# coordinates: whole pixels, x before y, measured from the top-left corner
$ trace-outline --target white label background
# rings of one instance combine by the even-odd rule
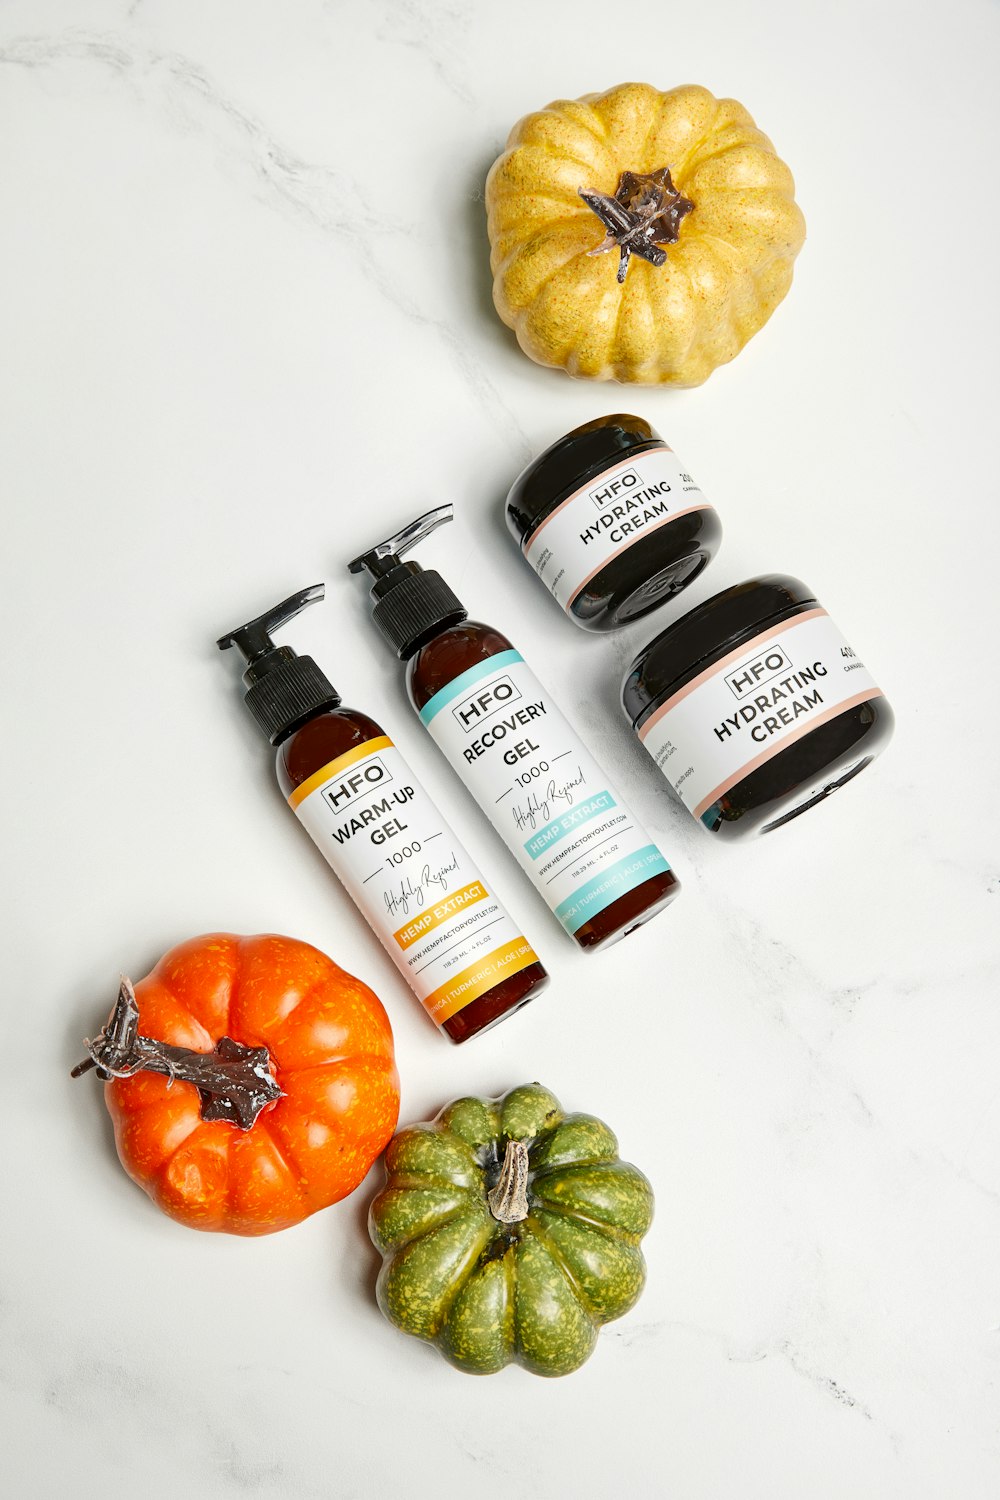
[[[421,715],[428,730],[562,924],[571,932],[583,924],[583,909],[574,902],[585,901],[589,919],[631,889],[669,866],[533,673],[514,650],[495,656],[461,677],[425,705]],[[522,787],[514,779],[543,764],[547,769]],[[467,755],[486,736],[495,741],[476,756]],[[604,878],[621,880],[600,895],[593,894]],[[513,765],[504,762],[504,754],[519,753],[518,747],[525,749]]]
[[[700,488],[686,477],[673,450],[661,447],[615,465],[562,501],[534,532],[524,550],[524,556],[566,611],[593,576],[612,558],[647,537],[654,530],[691,511],[711,508]],[[585,542],[581,537],[614,513],[616,507],[630,506],[627,515],[617,518],[615,525],[605,525]],[[622,533],[621,526],[637,519],[644,521],[636,530]],[[613,498],[601,499],[612,489],[618,490]],[[651,496],[650,488],[667,488]]]
[[[468,966],[521,937],[514,922],[491,894],[479,871],[406,764],[397,748],[382,739],[373,742],[373,752],[325,778],[293,809],[421,1002]],[[393,935],[423,912],[478,881],[487,891],[487,898],[464,907],[403,949]],[[325,795],[331,784],[360,773],[375,760],[382,761],[386,775],[370,789],[363,789],[336,810]],[[378,819],[339,844],[333,834],[353,816],[408,788],[413,795],[396,802]],[[407,825],[406,831],[378,847],[371,842],[370,829],[395,816]],[[388,862],[390,856],[419,842],[421,848],[397,866]]]
[[[698,817],[734,784],[804,734],[853,705],[882,693],[824,610],[816,608],[764,632],[700,674],[657,709],[639,731],[639,737],[675,791],[694,816]],[[791,711],[818,692],[821,699],[770,733],[762,721]],[[813,671],[818,667],[824,671],[799,687],[782,688],[782,683],[805,669]],[[785,691],[785,696],[766,709],[755,704],[756,697],[773,695]],[[728,733],[716,733],[728,723]]]

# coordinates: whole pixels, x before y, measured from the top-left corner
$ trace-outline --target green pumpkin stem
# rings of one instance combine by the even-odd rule
[[[527,1188],[529,1161],[528,1148],[524,1142],[517,1140],[508,1140],[498,1182],[487,1194],[488,1206],[495,1219],[504,1224],[516,1224],[527,1218],[529,1211]]]
[[[263,1109],[283,1095],[273,1074],[270,1056],[266,1048],[250,1048],[224,1035],[211,1053],[203,1053],[139,1035],[139,1008],[131,981],[122,975],[117,1001],[105,1026],[95,1039],[85,1041],[89,1056],[71,1071],[74,1078],[94,1067],[102,1080],[131,1077],[143,1070],[165,1075],[171,1085],[175,1078],[194,1084],[201,1097],[201,1114],[204,1121],[227,1119],[244,1130],[251,1129]]]

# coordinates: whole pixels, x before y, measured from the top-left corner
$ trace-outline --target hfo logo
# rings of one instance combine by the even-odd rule
[[[376,789],[380,789],[393,781],[393,777],[377,754],[323,788],[323,797],[335,811],[339,811],[347,804]]]
[[[778,645],[773,645],[752,660],[743,664],[725,677],[725,681],[736,698],[741,699],[756,688],[791,669],[792,665],[786,653]]]
[[[598,487],[589,491],[589,495],[594,505],[599,509],[642,487],[642,479],[637,470],[631,468],[620,471]]]
[[[467,733],[479,727],[482,722],[499,710],[520,699],[521,694],[510,677],[502,674],[486,687],[462,699],[451,711],[458,724]]]

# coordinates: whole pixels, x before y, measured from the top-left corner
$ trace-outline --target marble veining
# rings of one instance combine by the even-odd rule
[[[997,312],[992,265],[1000,16],[973,0],[885,5],[638,8],[612,15],[594,0],[508,0],[500,10],[451,1],[241,0],[8,0],[0,6],[0,207],[6,232],[0,311],[6,692],[15,717],[3,750],[8,1068],[0,1272],[0,1422],[6,1491],[19,1500],[97,1496],[456,1497],[503,1484],[551,1500],[631,1494],[652,1500],[993,1500],[1000,1486],[1000,1081],[997,705],[991,674],[998,529],[991,435]],[[395,1029],[406,1122],[433,1115],[448,1098],[541,1078],[568,1106],[603,1114],[657,1191],[647,1290],[633,1314],[605,1329],[591,1363],[565,1381],[463,1378],[379,1317],[365,1216],[379,1170],[352,1199],[285,1234],[254,1243],[191,1234],[164,1220],[121,1173],[96,1084],[67,1075],[107,1012],[117,979],[189,934],[214,928],[285,931],[318,944],[383,995]],[[810,580],[892,698],[900,728],[879,764],[808,818],[746,848],[720,848],[671,802],[617,707],[621,675],[658,620],[592,640],[563,620],[506,537],[498,502],[528,457],[575,424],[618,408],[645,415],[689,461],[724,520],[725,544],[688,604],[755,572],[790,570]],[[640,75],[662,86],[693,80],[745,100],[793,167],[810,232],[788,300],[740,359],[691,393],[594,387],[530,365],[493,313],[482,197],[485,172],[520,113]],[[554,979],[536,1006],[465,1048],[450,1049],[430,1029],[282,805],[214,638],[236,618],[323,576],[327,602],[288,631],[355,703],[387,725],[537,946]],[[449,498],[457,515],[425,551],[478,617],[509,631],[681,873],[682,899],[608,956],[584,957],[562,938],[417,725],[344,562],[412,514]],[[947,253],[912,220],[929,172],[948,183]]]

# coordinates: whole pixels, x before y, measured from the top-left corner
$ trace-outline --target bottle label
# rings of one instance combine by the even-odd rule
[[[432,1018],[439,1025],[505,979],[538,961],[537,956],[488,888],[473,863],[389,738],[382,736],[366,742],[321,768],[289,796],[289,803]]]
[[[669,864],[637,822],[517,651],[508,649],[474,666],[440,690],[420,711],[421,720],[568,932],[572,934],[611,904],[653,876],[670,870]]]
[[[682,468],[674,452],[665,445],[610,467],[562,501],[541,523],[524,548],[524,556],[565,611],[569,612],[576,598],[611,559],[688,512],[712,508],[697,485]]]
[[[816,607],[762,632],[693,678],[654,711],[637,733],[681,801],[699,819],[734,785],[797,740],[844,711],[882,694],[869,673],[823,609]]]

